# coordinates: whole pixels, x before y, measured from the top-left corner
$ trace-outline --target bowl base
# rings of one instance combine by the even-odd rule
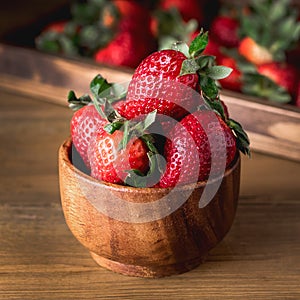
[[[189,271],[197,267],[204,262],[207,256],[203,256],[187,262],[183,263],[164,266],[141,266],[137,265],[125,264],[108,259],[98,255],[95,253],[90,251],[92,257],[97,264],[111,271],[125,275],[138,277],[151,278],[156,278],[174,275],[184,273]]]

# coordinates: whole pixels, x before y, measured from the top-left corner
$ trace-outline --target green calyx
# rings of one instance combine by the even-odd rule
[[[201,107],[200,109],[210,109],[217,113],[231,129],[236,138],[237,146],[240,151],[250,157],[250,142],[248,136],[239,123],[227,117],[220,99],[218,81],[227,77],[231,74],[232,70],[231,68],[224,66],[220,66],[216,65],[215,58],[214,56],[206,55],[202,55],[208,43],[208,32],[203,32],[202,29],[198,36],[192,41],[190,46],[187,52],[186,47],[177,43],[174,45],[173,49],[180,51],[182,49],[187,58],[182,64],[180,75],[181,76],[189,74],[198,74],[199,84],[205,107]]]
[[[216,81],[224,78],[230,75],[232,69],[225,66],[215,66],[215,56],[205,55],[202,54],[206,47],[208,43],[208,33],[201,30],[197,37],[191,42],[190,47],[185,46],[178,43],[173,45],[173,49],[184,52],[183,53],[188,57],[182,64],[180,76],[197,73],[199,77],[199,82],[202,94],[205,97],[212,100],[217,99],[219,91]]]
[[[248,36],[252,38],[258,44],[268,49],[273,56],[275,61],[284,61],[285,57],[285,51],[292,47],[299,39],[300,35],[300,23],[298,20],[298,12],[297,8],[293,6],[290,0],[251,0],[247,12],[247,14],[243,13],[240,14],[240,21],[241,27],[239,33],[241,37]]]
[[[118,129],[123,131],[123,137],[118,147],[118,151],[125,149],[129,142],[137,138],[141,139],[146,145],[148,149],[147,155],[149,160],[149,169],[146,175],[137,170],[133,169],[129,170],[125,170],[128,174],[125,179],[125,184],[136,187],[142,187],[153,186],[158,180],[164,172],[164,161],[157,148],[155,144],[156,140],[152,134],[147,133],[148,129],[153,125],[156,120],[157,111],[155,110],[148,114],[138,121],[128,120],[124,121]],[[108,125],[115,124],[115,122]],[[107,126],[104,128],[107,130]]]
[[[149,168],[148,173],[144,174],[139,171],[134,169],[125,171],[129,174],[125,177],[125,184],[136,187],[149,187],[155,185],[159,180],[161,176],[165,170],[165,161],[162,155],[158,151],[155,145],[155,141],[152,135],[148,134],[145,134],[140,137],[146,144],[149,150],[147,154],[149,161]]]
[[[87,94],[77,97],[73,90],[69,91],[68,98],[69,107],[75,111],[90,103],[93,103],[96,109],[101,116],[111,122],[116,120],[117,118],[121,118],[117,112],[114,109],[112,105],[113,103],[123,99],[126,97],[127,89],[120,84],[114,83],[108,83],[108,81],[99,74],[90,82],[90,89],[92,93],[93,97]]]
[[[292,99],[291,95],[282,87],[278,85],[274,82],[265,76],[258,73],[244,73],[243,78],[243,85],[242,90],[245,94],[262,97],[270,101],[284,104],[285,103],[289,103]]]
[[[112,39],[116,31],[120,17],[120,13],[112,1],[104,0],[88,0],[83,2],[76,1],[70,5],[70,18],[65,24],[63,30],[58,32],[54,30],[46,30],[37,37],[35,41],[36,47],[40,50],[53,53],[57,53],[75,57],[82,56],[92,57],[95,51],[106,46]],[[109,15],[112,22],[109,26],[105,23],[106,15]]]
[[[154,16],[158,23],[157,26],[157,31],[158,49],[161,50],[170,48],[170,46],[178,41],[182,41],[188,43],[192,35],[198,27],[198,23],[196,20],[192,19],[187,22],[184,21],[180,13],[176,7],[172,7],[167,10],[163,10],[159,9],[154,12]]]
[[[162,174],[164,170],[164,161],[159,153],[155,144],[156,140],[152,135],[148,133],[149,128],[155,123],[157,112],[156,110],[136,120],[128,120],[124,118],[114,109],[112,104],[117,101],[124,99],[126,97],[127,89],[122,85],[114,83],[108,83],[107,80],[100,75],[98,75],[90,82],[90,89],[92,93],[92,97],[86,94],[79,97],[76,96],[75,92],[71,90],[68,95],[69,107],[75,111],[83,107],[84,106],[92,103],[102,118],[106,119],[108,122],[104,127],[105,131],[110,134],[112,134],[117,130],[123,131],[123,137],[118,146],[118,151],[125,149],[129,142],[136,138],[140,138],[146,145],[148,149],[149,167],[147,174],[143,174],[137,170],[127,170],[128,175],[126,176],[125,183],[135,187],[141,187],[152,186]]]

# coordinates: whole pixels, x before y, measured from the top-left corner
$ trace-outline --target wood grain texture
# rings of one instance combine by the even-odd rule
[[[72,164],[72,144],[71,139],[67,139],[59,149],[59,176],[62,206],[67,223],[76,238],[92,253],[92,257],[102,266],[119,273],[139,277],[163,277],[186,272],[198,266],[206,258],[208,251],[215,247],[224,237],[229,230],[234,220],[239,195],[240,177],[240,157],[238,156],[233,164],[220,179],[213,179],[210,183],[200,182],[195,186],[191,184],[173,189],[141,188],[134,188],[100,182],[81,172]],[[207,199],[204,207],[199,207],[201,199],[206,189],[212,190],[214,184],[218,184],[214,194],[211,199]]]
[[[298,300],[300,296],[300,209],[299,186],[300,164],[293,162],[255,153],[250,160],[242,157],[241,193],[235,221],[229,233],[221,243],[211,251],[205,263],[188,273],[160,279],[145,279],[129,277],[117,274],[100,267],[95,263],[86,250],[73,236],[65,222],[61,206],[58,185],[57,152],[59,146],[69,134],[68,122],[71,116],[68,109],[0,90],[0,228],[0,299],[52,299],[148,299],[152,300],[169,298],[174,299],[291,299]]]

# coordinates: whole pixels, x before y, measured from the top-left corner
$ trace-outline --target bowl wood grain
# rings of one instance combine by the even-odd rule
[[[143,188],[136,188],[106,183],[98,181],[78,170],[71,162],[72,148],[72,142],[68,138],[59,149],[59,173],[61,198],[62,206],[66,221],[70,229],[79,242],[90,251],[93,258],[99,265],[116,272],[128,275],[144,277],[162,277],[185,272],[194,268],[203,262],[209,251],[221,241],[229,230],[233,222],[238,202],[240,179],[240,158],[238,154],[232,167],[226,171],[219,188],[212,200],[204,208],[199,208],[199,200],[206,186],[206,182],[197,183],[196,187],[184,186],[170,193],[171,189]],[[138,222],[138,210],[132,210],[133,204],[147,204],[155,203],[162,198],[173,203],[179,202],[189,193],[188,199],[174,211],[157,220],[157,211],[146,211],[151,220]],[[127,221],[110,216],[124,211],[129,214]]]

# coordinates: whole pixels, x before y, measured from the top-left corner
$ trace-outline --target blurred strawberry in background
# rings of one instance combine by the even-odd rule
[[[112,40],[104,48],[97,50],[94,56],[95,60],[98,62],[116,66],[121,66],[136,67],[144,57],[148,55],[156,49],[156,44],[150,28],[151,22],[150,14],[148,10],[137,3],[133,1],[120,0],[116,0],[112,2],[119,14],[115,16],[104,9],[103,18],[103,24],[110,26],[116,24],[116,32]]]
[[[36,40],[36,44],[39,49],[46,51],[60,53],[72,56],[76,55],[81,56],[93,57],[98,62],[117,66],[136,67],[142,59],[156,49],[156,42],[150,30],[150,22],[151,20],[150,11],[136,1],[128,0],[101,1],[89,0],[85,2],[75,2],[71,7],[71,20],[48,25]]]
[[[223,88],[234,91],[256,96],[280,103],[297,103],[299,79],[300,59],[300,45],[299,38],[300,34],[299,11],[290,0],[251,0],[242,2],[198,0],[158,0],[154,1],[146,0],[137,1],[131,0],[87,0],[73,3],[70,8],[72,16],[70,20],[49,24],[36,40],[37,47],[42,50],[74,56],[85,56],[93,58],[97,62],[110,65],[134,68],[148,55],[157,50],[170,48],[174,43],[180,41],[189,44],[203,27],[209,31],[209,41],[204,54],[215,56],[218,64],[227,66],[233,69],[229,77],[218,81]]]

